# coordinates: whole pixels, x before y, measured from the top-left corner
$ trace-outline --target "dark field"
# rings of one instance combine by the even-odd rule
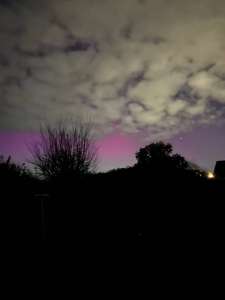
[[[5,191],[1,201],[1,211],[3,223],[3,236],[8,242],[20,247],[24,245],[49,246],[58,245],[63,248],[93,250],[104,248],[110,251],[117,250],[140,248],[158,251],[192,251],[193,249],[219,251],[224,235],[224,206],[225,184],[224,180],[211,180],[199,178],[187,178],[183,176],[162,177],[144,176],[131,171],[120,170],[111,173],[91,175],[86,178],[65,183],[60,182],[55,185],[49,185],[45,183],[36,181],[5,187]]]

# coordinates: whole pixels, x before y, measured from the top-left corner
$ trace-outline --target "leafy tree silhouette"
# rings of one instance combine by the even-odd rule
[[[143,166],[147,166],[155,161],[160,161],[168,158],[170,155],[172,151],[172,145],[168,144],[164,144],[164,143],[160,141],[160,142],[150,144],[141,149],[136,153],[136,157],[138,165]]]
[[[186,170],[188,167],[188,163],[181,155],[177,154],[172,155],[173,149],[172,145],[168,143],[163,143],[162,141],[158,141],[160,142],[153,143],[146,146],[140,149],[136,154],[137,163],[136,165],[137,167],[141,167],[145,169],[147,169],[151,168],[155,170],[161,171],[162,169],[166,170],[170,169],[171,170]]]

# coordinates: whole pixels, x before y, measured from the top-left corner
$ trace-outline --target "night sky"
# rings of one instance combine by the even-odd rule
[[[0,0],[0,153],[12,155],[16,160],[21,161],[27,157],[27,144],[37,139],[40,125],[46,122],[53,125],[59,120],[67,118],[75,119],[80,118],[91,120],[94,126],[97,143],[99,150],[100,170],[126,166],[135,162],[135,153],[139,147],[160,139],[171,142],[174,146],[175,151],[203,167],[213,169],[216,160],[225,159],[225,0],[73,0]]]

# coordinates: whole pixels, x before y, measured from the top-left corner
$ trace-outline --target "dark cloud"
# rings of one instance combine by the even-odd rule
[[[132,38],[133,24],[129,23],[125,25],[121,30],[121,34],[122,38],[128,39],[128,40]]]
[[[17,51],[19,55],[22,56],[33,58],[43,58],[47,56],[47,55],[51,55],[53,51],[54,50],[48,47],[39,47],[38,49],[30,50],[24,50],[19,47],[15,46],[14,49],[16,53]]]
[[[175,100],[179,99],[187,101],[189,103],[196,103],[196,101],[200,98],[195,94],[194,94],[193,90],[186,82],[184,85],[180,87],[174,97]]]
[[[1,6],[10,7],[13,5],[18,1],[16,0],[0,0],[0,4]]]
[[[53,44],[41,44],[35,49],[31,50],[27,50],[23,49],[18,46],[15,46],[14,49],[19,55],[32,58],[43,58],[47,56],[50,56],[57,53],[63,52],[67,54],[73,52],[79,52],[91,50],[98,52],[98,48],[96,43],[95,42],[79,39],[75,39],[77,40],[71,41],[70,42],[63,45],[57,46]]]
[[[142,81],[144,80],[144,78],[145,72],[146,72],[144,68],[134,73],[129,75],[128,79],[125,81],[123,85],[118,92],[118,96],[123,97],[127,97],[128,92],[131,87],[135,87],[137,85]]]
[[[3,67],[9,67],[10,63],[9,59],[5,56],[0,54],[0,65]]]
[[[147,36],[149,37],[144,37],[142,40],[142,42],[147,43],[152,43],[152,44],[156,45],[156,46],[166,42],[166,39],[162,37],[158,36]]]
[[[95,50],[97,53],[98,49],[97,44],[95,42],[79,39],[78,39],[71,43],[68,45],[67,44],[63,50],[67,53],[72,52],[87,51],[91,49]]]

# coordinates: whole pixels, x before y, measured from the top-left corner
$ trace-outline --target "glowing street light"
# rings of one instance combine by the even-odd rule
[[[215,177],[213,173],[209,171],[207,175],[208,179],[212,179],[215,178]]]

